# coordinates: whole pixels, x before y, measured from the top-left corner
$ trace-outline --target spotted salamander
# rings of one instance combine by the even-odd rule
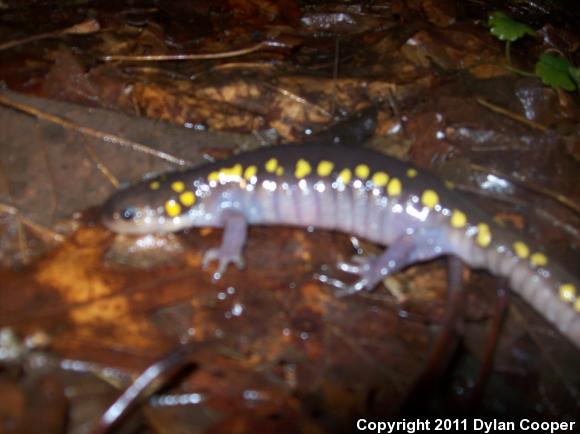
[[[453,188],[452,184],[416,167],[368,149],[358,148],[295,145],[262,149],[184,171],[165,174],[117,192],[103,206],[103,223],[114,232],[132,234],[167,233],[190,227],[224,227],[222,245],[206,251],[203,263],[218,260],[217,274],[221,274],[231,262],[243,268],[242,250],[249,224],[313,227],[345,232],[388,247],[382,255],[352,264],[343,264],[342,270],[358,275],[358,279],[348,288],[348,292],[373,289],[384,277],[414,263],[445,255],[455,255],[472,267],[486,269],[495,275],[507,277],[512,288],[580,348],[580,285],[578,280],[520,234],[507,230]]]

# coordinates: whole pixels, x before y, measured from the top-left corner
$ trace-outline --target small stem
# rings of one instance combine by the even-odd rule
[[[511,42],[508,40],[505,45],[505,54],[506,64],[509,66],[511,66],[511,55],[510,50]]]
[[[491,103],[481,98],[476,98],[476,101],[481,105],[493,111],[494,112],[499,113],[512,119],[519,122],[543,132],[547,131],[549,129],[543,125],[530,120],[516,113],[514,113],[501,107]]]
[[[538,76],[534,73],[529,72],[512,66],[510,65],[503,65],[504,68],[514,73],[524,76],[532,77],[536,77]]]

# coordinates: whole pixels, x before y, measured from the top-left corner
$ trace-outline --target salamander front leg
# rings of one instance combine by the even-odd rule
[[[424,228],[405,234],[395,240],[379,257],[355,257],[352,263],[341,262],[337,266],[344,272],[358,275],[360,279],[350,285],[333,285],[339,288],[336,295],[340,296],[354,293],[363,289],[371,290],[384,278],[414,263],[428,260],[449,253],[445,247],[440,229],[434,228]]]
[[[218,248],[213,248],[206,251],[203,258],[203,268],[206,269],[209,263],[214,260],[218,260],[218,266],[213,276],[216,280],[221,278],[222,274],[230,263],[234,263],[241,270],[244,266],[244,261],[242,255],[242,251],[247,235],[247,223],[243,214],[235,210],[230,209],[223,212],[221,216],[224,228],[224,232],[221,244]]]

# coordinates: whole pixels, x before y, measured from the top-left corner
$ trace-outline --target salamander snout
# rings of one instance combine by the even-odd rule
[[[101,219],[104,226],[113,231],[119,233],[145,234],[157,231],[158,217],[158,210],[146,205],[141,205],[138,200],[139,195],[129,189],[118,192],[109,198],[102,207],[102,212]]]

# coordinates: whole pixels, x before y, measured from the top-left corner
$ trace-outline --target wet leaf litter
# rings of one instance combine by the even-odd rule
[[[115,236],[100,225],[98,206],[118,187],[158,173],[264,146],[291,142],[344,137],[341,121],[376,105],[376,130],[368,145],[438,172],[507,225],[526,231],[553,251],[572,272],[578,265],[578,102],[569,82],[519,75],[505,65],[533,73],[536,60],[565,74],[562,59],[578,66],[574,16],[511,8],[502,13],[538,33],[510,43],[510,64],[506,63],[505,46],[487,27],[492,8],[478,4],[460,9],[450,4],[298,5],[290,1],[211,8],[208,4],[103,5],[92,8],[43,10],[40,5],[8,10],[1,20],[0,80],[4,83],[0,116],[0,259],[2,349],[8,348],[0,387],[11,405],[1,427],[22,433],[33,428],[25,415],[39,414],[46,419],[47,432],[80,432],[84,426],[96,426],[106,408],[148,367],[162,362],[179,344],[196,342],[189,356],[195,366],[162,390],[144,394],[117,429],[150,432],[348,431],[358,416],[393,417],[400,415],[445,317],[447,286],[443,261],[414,266],[390,279],[373,293],[337,299],[331,289],[312,278],[356,253],[348,236],[286,228],[251,228],[244,271],[230,267],[218,283],[201,266],[202,252],[219,243],[220,231],[207,229],[180,232],[173,254],[153,254],[137,267],[107,256]],[[574,414],[578,383],[577,352],[517,297],[512,297],[510,312],[503,327],[492,374],[476,410],[489,415],[519,414],[545,418]],[[423,410],[437,415],[468,407],[470,386],[478,371],[495,303],[495,278],[464,269],[468,281],[461,342],[432,399]],[[63,30],[94,16],[100,26],[78,35]],[[54,18],[36,27],[34,17],[50,14]],[[67,386],[77,391],[72,397],[62,393]],[[371,253],[376,245],[357,246]],[[44,392],[34,401],[34,388]]]

